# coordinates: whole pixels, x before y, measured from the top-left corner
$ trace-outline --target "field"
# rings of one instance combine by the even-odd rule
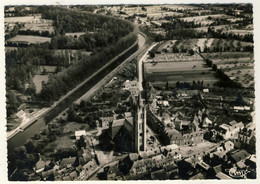
[[[73,149],[75,145],[74,141],[71,139],[66,135],[67,136],[63,136],[61,137],[57,136],[57,139],[54,141],[48,144],[44,149],[47,150],[52,150],[67,149],[71,148]]]
[[[212,63],[217,65],[217,68],[222,70],[230,79],[236,82],[241,84],[244,87],[252,87],[254,84],[254,63],[253,54],[248,52],[224,52],[222,53],[213,53],[203,54],[204,57],[209,59],[214,62]]]
[[[19,35],[15,36],[15,37],[8,40],[6,41],[9,42],[23,43],[34,44],[39,43],[50,42],[51,38],[47,37],[36,36],[22,35]]]
[[[204,26],[207,26],[214,22],[214,20],[209,20],[209,17],[214,18],[212,19],[217,18],[222,18],[226,17],[226,18],[229,16],[222,14],[215,14],[217,15],[212,15],[198,16],[190,17],[180,18],[181,20],[189,22],[194,22],[195,24],[199,24],[199,23]]]
[[[73,33],[65,33],[66,36],[72,36],[78,38],[80,38],[78,37],[87,33],[83,32],[75,32]]]
[[[147,17],[150,18],[158,19],[161,18],[168,16],[177,16],[178,17],[184,15],[181,13],[176,12],[172,12],[164,11],[166,12],[161,12],[151,13],[147,13]]]
[[[13,23],[17,22],[22,23],[30,23],[40,21],[41,17],[42,16],[24,16],[20,17],[8,17],[4,18],[4,22],[9,23]]]
[[[202,38],[200,39],[187,39],[183,40],[180,42],[174,42],[174,44],[171,43],[172,42],[168,42],[169,44],[166,46],[164,47],[172,47],[177,48],[181,53],[182,49],[184,49],[188,50],[193,49],[193,50],[199,47],[201,52],[203,52],[205,51],[205,47],[207,47],[208,51],[215,51],[217,48],[219,52],[220,51],[236,51],[237,49],[241,49],[246,46],[253,46],[253,43],[249,42],[240,41],[236,40],[232,40],[222,39],[213,38],[205,39],[207,38]]]
[[[53,28],[52,23],[26,23],[24,27],[20,29],[23,30],[30,30],[42,32],[43,31],[48,31],[49,33],[53,33],[54,31],[54,26]]]
[[[252,36],[254,32],[252,31],[254,30],[242,30],[236,29],[233,29],[225,31],[222,32],[229,33],[230,33],[243,36],[248,34],[252,34]]]
[[[74,132],[79,130],[83,127],[86,131],[87,130],[89,129],[89,125],[87,124],[82,124],[74,122],[70,122],[66,124],[63,129],[63,133],[67,133],[71,132],[74,133]]]
[[[203,79],[205,85],[212,85],[218,81],[215,76],[215,72],[213,72],[211,68],[209,68],[200,56],[196,54],[192,56],[185,54],[156,54],[155,58],[147,60],[144,66],[144,71],[146,80],[152,83],[153,85],[163,87],[164,87],[167,80],[170,86],[174,86],[177,81],[182,82],[186,82],[191,83],[194,81],[202,81]]]
[[[42,88],[42,81],[43,81],[47,82],[48,80],[48,75],[35,75],[33,79],[33,81],[35,85],[36,89],[36,93],[40,93],[40,92]]]

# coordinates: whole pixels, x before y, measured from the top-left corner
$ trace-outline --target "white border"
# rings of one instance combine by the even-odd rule
[[[196,4],[213,3],[253,3],[254,21],[254,29],[255,67],[255,74],[256,90],[255,94],[259,94],[260,78],[260,58],[260,49],[259,45],[260,39],[259,32],[260,34],[260,24],[259,20],[260,14],[260,2],[257,0],[245,0],[247,1],[239,0],[197,0],[131,0],[94,0],[90,1],[86,0],[60,0],[62,1],[48,0],[41,1],[33,0],[1,0],[0,5],[0,44],[0,57],[1,61],[0,70],[0,84],[1,88],[0,92],[0,120],[1,124],[0,135],[0,170],[0,183],[18,183],[16,182],[9,182],[7,176],[7,154],[6,127],[6,123],[5,116],[6,118],[5,97],[5,69],[4,46],[4,6],[9,5],[56,5],[87,4],[91,5],[96,4],[105,4],[109,5],[114,4],[188,4],[192,3]],[[167,183],[198,183],[196,184],[207,183],[260,183],[260,175],[259,150],[259,136],[257,136],[257,150],[256,148],[257,156],[257,180],[234,180],[230,181],[216,180],[197,180],[193,181],[173,180],[167,180]],[[165,183],[165,181],[123,181],[128,183],[138,183],[140,182],[145,183]],[[257,112],[260,106],[259,95],[256,95],[255,112]],[[260,120],[260,114],[256,113],[256,124],[257,126],[256,135],[258,135],[259,130],[258,120]],[[98,183],[102,182],[109,183],[113,183],[116,181],[83,181],[86,183]],[[121,183],[122,181],[117,181],[117,183]],[[83,182],[73,182],[76,183],[83,183]],[[36,182],[39,183],[46,183],[44,182]],[[70,182],[62,182],[65,183],[72,183]],[[60,183],[59,181],[54,183]],[[19,182],[22,183],[27,183],[25,182]]]

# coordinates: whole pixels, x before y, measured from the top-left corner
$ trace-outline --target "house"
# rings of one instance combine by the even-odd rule
[[[147,168],[145,164],[144,160],[139,160],[135,161],[129,171],[129,174],[132,175],[138,175],[144,173],[145,173],[147,172]]]
[[[125,118],[129,118],[132,117],[132,113],[130,112],[125,112],[124,115]]]
[[[209,93],[209,89],[203,89],[203,93]]]
[[[154,180],[164,180],[168,179],[168,176],[165,170],[163,169],[157,171],[151,172],[151,179]]]
[[[230,154],[229,158],[231,161],[232,162],[236,164],[240,161],[243,160],[244,160],[250,156],[250,154],[245,150],[238,150],[234,151],[234,152]]]
[[[66,181],[71,181],[71,180],[70,176],[65,176],[61,178],[63,179],[61,180]]]
[[[76,179],[78,176],[77,172],[75,171],[74,171],[70,173],[69,176],[72,181]]]
[[[229,139],[240,131],[244,126],[244,124],[242,122],[238,123],[235,124],[234,121],[230,124],[234,124],[232,125],[224,124],[220,125],[219,129],[218,130],[219,135],[223,137],[223,139],[227,140],[228,139]]]
[[[78,130],[80,131],[75,131],[75,134],[76,140],[80,140],[81,135],[82,136],[86,136],[86,131],[84,130]]]
[[[118,165],[114,165],[112,166],[108,166],[104,168],[104,173],[106,180],[117,180],[121,178],[122,180],[122,175],[120,171],[119,170]]]
[[[202,122],[202,127],[204,128],[211,127],[213,123],[212,123],[211,119],[210,121],[208,117],[205,117]]]
[[[238,140],[239,142],[244,144],[249,145],[252,143],[254,143],[255,135],[255,123],[251,123],[249,126],[245,127],[239,131],[238,136]]]
[[[234,178],[231,178],[231,177],[227,175],[222,172],[219,172],[216,174],[216,178],[222,180],[229,180]]]
[[[47,180],[52,174],[53,176],[53,170],[47,170],[49,171],[45,171],[41,172],[41,177],[42,175],[43,180]]]
[[[166,172],[167,176],[167,178],[174,179],[180,178],[179,177],[179,170],[177,165],[173,163],[174,164],[171,164],[164,166],[164,171]]]
[[[76,157],[68,157],[70,158],[66,158],[62,159],[60,166],[60,168],[70,168],[75,165],[76,161]]]
[[[110,116],[112,117],[100,117],[100,126],[103,128],[109,128],[109,123],[116,119],[116,117],[114,116]]]
[[[16,116],[20,119],[21,117],[22,121],[25,117],[26,119],[26,113],[22,110],[20,110],[20,111],[16,113]]]
[[[230,141],[228,141],[224,143],[224,147],[226,152],[228,152],[234,149],[234,143]]]
[[[39,160],[36,164],[34,169],[36,173],[39,173],[43,171],[51,162],[52,161],[46,161],[45,157],[39,154]]]

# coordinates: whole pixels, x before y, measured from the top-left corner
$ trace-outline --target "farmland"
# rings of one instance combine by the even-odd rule
[[[7,23],[24,23],[24,26],[19,30],[24,30],[22,31],[29,30],[42,32],[43,31],[48,31],[49,33],[53,33],[54,31],[54,27],[52,25],[52,20],[42,19],[41,15],[36,15],[34,16],[15,17],[6,17],[4,21]]]
[[[254,63],[253,54],[248,52],[225,52],[221,53],[211,53],[203,54],[204,57],[212,61],[212,64],[215,64],[217,68],[218,69],[224,72],[224,74],[228,76],[231,80],[242,85],[242,87],[253,87],[254,85]]]
[[[196,24],[200,24],[204,26],[208,26],[214,22],[214,20],[212,19],[217,18],[228,18],[229,16],[222,14],[217,14],[215,15],[198,16],[191,17],[179,18],[184,21],[190,22],[194,22]]]
[[[50,42],[51,38],[47,37],[38,36],[22,35],[19,35],[15,36],[15,37],[8,40],[7,41],[7,42],[16,43],[34,44],[39,43]]]
[[[165,86],[165,82],[168,81],[169,85],[174,86],[178,82],[185,82],[190,83],[194,81],[204,81],[204,85],[212,85],[218,81],[215,77],[215,73],[207,66],[201,57],[197,53],[192,56],[183,53],[179,54],[167,54],[156,54],[155,58],[151,59],[148,59],[144,65],[144,70],[145,76],[147,81],[151,82],[153,85],[162,87]]]
[[[213,52],[214,51],[237,51],[239,50],[244,51],[245,46],[246,47],[253,47],[253,43],[235,40],[231,40],[214,38],[208,38],[210,39],[204,38],[201,38],[197,39],[187,39],[180,41],[173,40],[165,42],[160,48],[158,51],[161,51],[162,49],[166,49],[169,51],[174,50],[174,52],[184,52],[191,49],[194,50],[198,48],[200,49],[200,52],[206,52],[205,48],[209,51]]]

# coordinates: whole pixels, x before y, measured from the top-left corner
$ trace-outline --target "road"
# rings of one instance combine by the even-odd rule
[[[138,80],[139,90],[142,91],[143,91],[143,87],[142,82],[143,84],[143,68],[142,70],[143,65],[143,61],[147,58],[148,54],[149,51],[152,50],[153,47],[157,45],[157,43],[153,43],[141,58],[140,60],[139,58],[138,65]]]

